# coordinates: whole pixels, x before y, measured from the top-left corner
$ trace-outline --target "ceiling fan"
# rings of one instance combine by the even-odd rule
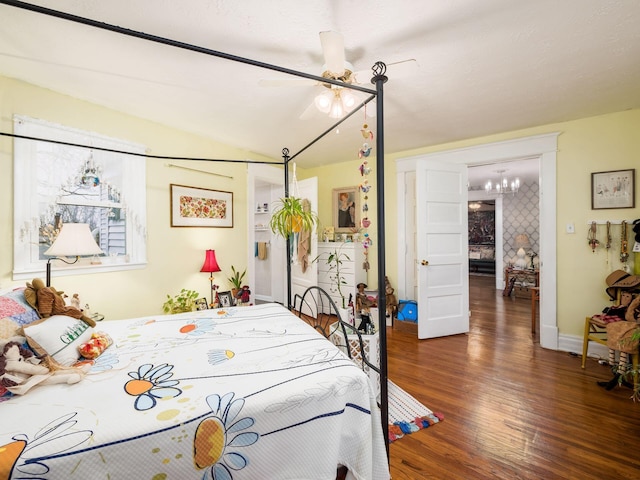
[[[351,63],[346,60],[343,35],[334,31],[323,31],[319,33],[324,62],[320,76],[324,78],[335,80],[348,84],[365,84],[358,79],[364,79],[368,82],[372,74],[371,69],[356,71]],[[314,100],[301,115],[301,119],[308,119],[317,111],[327,114],[332,118],[340,118],[349,112],[365,99],[365,93],[328,83],[316,83],[323,87],[324,91],[315,96]],[[410,69],[418,66],[414,58],[387,64],[387,73],[391,68],[395,79],[408,75]],[[313,80],[299,80],[294,83],[287,82],[288,85],[308,85],[313,84]],[[375,116],[375,107],[364,111],[367,116]],[[282,82],[260,81],[264,85],[282,85]]]

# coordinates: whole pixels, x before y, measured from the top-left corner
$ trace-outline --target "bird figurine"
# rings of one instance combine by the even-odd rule
[[[359,158],[366,157],[370,156],[371,148],[368,143],[364,143],[362,147],[359,151]],[[362,175],[365,175],[369,173],[369,171],[365,172],[363,172],[363,168],[361,165],[361,171]]]
[[[366,160],[360,165],[359,169],[362,177],[370,174],[371,170],[369,166],[368,167],[368,163]]]
[[[361,133],[364,139],[371,140],[373,140],[374,136],[373,137],[373,132],[368,128],[368,124],[366,123],[364,123],[362,129],[361,128]]]
[[[368,183],[368,180],[366,180],[361,184],[359,185],[359,189],[364,193],[368,193],[371,187]]]

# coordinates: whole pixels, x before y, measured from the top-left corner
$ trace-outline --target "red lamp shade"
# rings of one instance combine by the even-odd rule
[[[205,260],[200,272],[207,272],[212,273],[221,271],[216,259],[215,251],[211,249],[207,249],[205,255]]]

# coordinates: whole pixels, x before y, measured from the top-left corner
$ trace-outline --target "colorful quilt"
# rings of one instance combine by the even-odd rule
[[[241,480],[246,479],[334,479],[338,464],[349,468],[348,478],[367,480],[390,478],[379,413],[368,377],[329,341],[277,303],[257,306],[217,309],[174,315],[164,315],[101,323],[98,328],[111,336],[115,343],[100,356],[85,379],[74,385],[42,385],[0,404],[0,479],[145,479],[149,480],[190,479]]]

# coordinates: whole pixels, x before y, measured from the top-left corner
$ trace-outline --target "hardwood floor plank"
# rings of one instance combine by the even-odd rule
[[[620,386],[608,392],[595,381],[611,379],[612,374],[609,368],[589,359],[585,370],[580,369],[580,356],[542,349],[537,334],[531,334],[530,300],[506,298],[496,289],[494,277],[470,277],[470,306],[472,314],[469,334],[418,341],[415,331],[405,325],[387,329],[389,378],[431,409],[445,414],[445,421],[404,437],[389,445],[392,479],[524,479],[573,479],[577,480],[640,479],[640,403],[630,400],[631,390]]]

